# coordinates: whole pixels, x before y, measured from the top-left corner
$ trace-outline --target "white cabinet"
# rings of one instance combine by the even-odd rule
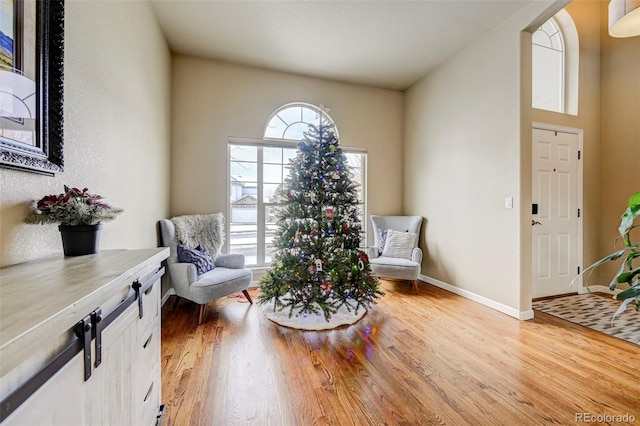
[[[153,261],[144,261],[131,267],[130,262],[122,263],[124,258],[138,251],[121,251],[110,259],[86,259],[89,263],[82,266],[88,268],[98,265],[105,268],[114,262],[122,268],[116,279],[109,280],[110,291],[97,291],[104,296],[95,298],[95,288],[87,289],[90,293],[70,303],[71,308],[62,316],[72,322],[100,309],[103,327],[99,325],[101,319],[92,318],[90,376],[85,380],[85,349],[81,350],[4,419],[1,425],[156,425],[161,396],[160,365],[160,263],[169,253],[159,249],[149,253]],[[49,362],[75,339],[71,326],[43,340],[44,346],[22,360],[14,357],[14,353],[29,353],[14,345],[14,341],[4,341],[6,330],[0,330],[2,366],[2,401],[14,401],[9,396],[41,371]],[[3,268],[0,272],[0,298],[9,297],[11,292],[3,290],[7,279],[18,280],[19,274],[7,273]],[[24,345],[33,348],[32,336],[42,336],[34,331],[26,330],[16,339]],[[54,315],[38,326],[50,329],[58,323],[59,315]],[[116,270],[110,269],[92,269],[102,279]],[[147,284],[137,295],[131,290],[135,282]],[[12,361],[11,368],[6,368],[5,359]],[[97,345],[97,329],[102,344]],[[0,320],[11,320],[2,314]],[[16,307],[21,304],[15,299]],[[96,362],[99,355],[100,363]]]

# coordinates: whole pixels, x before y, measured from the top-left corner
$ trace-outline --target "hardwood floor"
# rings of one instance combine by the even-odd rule
[[[203,325],[197,326],[197,310],[194,304],[183,302],[173,311],[171,300],[164,305],[162,315],[162,399],[166,406],[165,425],[362,425],[377,424],[400,425],[444,424],[499,425],[575,424],[577,413],[635,416],[635,422],[640,423],[640,346],[539,313],[530,321],[520,321],[481,305],[421,282],[420,295],[414,295],[405,283],[382,281],[382,288],[386,294],[362,320],[351,327],[323,332],[308,332],[280,327],[261,316],[261,306],[248,304],[242,295],[222,299],[208,304]]]

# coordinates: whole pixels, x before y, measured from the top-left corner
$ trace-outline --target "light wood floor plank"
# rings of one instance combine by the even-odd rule
[[[355,325],[331,331],[313,332],[289,329],[275,325],[261,315],[261,306],[244,303],[243,297],[229,297],[210,303],[205,314],[205,323],[198,327],[196,306],[184,301],[174,311],[172,298],[163,308],[162,339],[163,401],[166,405],[165,425],[402,425],[443,424],[458,425],[573,424],[577,413],[620,415],[631,414],[640,422],[640,393],[640,346],[536,312],[535,320],[519,321],[489,308],[423,283],[416,297],[404,283],[383,281],[381,286],[387,295]]]

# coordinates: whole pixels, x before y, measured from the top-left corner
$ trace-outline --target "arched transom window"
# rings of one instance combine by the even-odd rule
[[[552,17],[542,25],[539,29],[534,32],[532,41],[533,55],[533,107],[558,112],[564,112],[564,56],[565,48],[562,33]]]
[[[563,113],[577,115],[578,71],[579,48],[577,32],[572,19],[566,10],[562,10],[548,20],[532,34],[532,104],[534,108]]]
[[[327,124],[335,125],[333,121],[322,106],[318,107],[312,105],[296,103],[285,105],[272,114],[266,126],[264,134],[264,139],[281,139],[299,141],[303,138],[303,133],[308,129],[309,125],[319,125],[322,117]],[[339,139],[338,129],[334,126],[334,131]]]

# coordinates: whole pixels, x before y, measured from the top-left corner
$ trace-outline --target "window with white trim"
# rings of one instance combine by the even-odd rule
[[[273,113],[266,125],[263,140],[252,140],[231,138],[228,142],[229,186],[229,201],[226,227],[228,252],[245,254],[245,266],[254,267],[269,266],[274,249],[272,245],[273,235],[276,228],[275,215],[281,201],[275,198],[276,189],[281,186],[289,173],[289,160],[296,156],[297,145],[310,124],[318,125],[322,116],[327,123],[334,124],[324,108],[302,103],[286,104]],[[341,147],[347,158],[354,181],[359,183],[360,217],[364,231],[366,228],[365,213],[366,151],[345,147],[341,142]],[[338,129],[333,125],[338,138]],[[364,233],[361,240],[365,244]]]
[[[564,55],[565,49],[563,36],[555,20],[551,18],[535,31],[532,38],[532,55],[533,65],[532,74],[533,96],[533,107],[535,108],[558,112],[564,112]]]
[[[532,108],[568,114],[577,115],[578,93],[579,45],[577,30],[574,23],[568,12],[563,9],[547,21],[532,34]]]

